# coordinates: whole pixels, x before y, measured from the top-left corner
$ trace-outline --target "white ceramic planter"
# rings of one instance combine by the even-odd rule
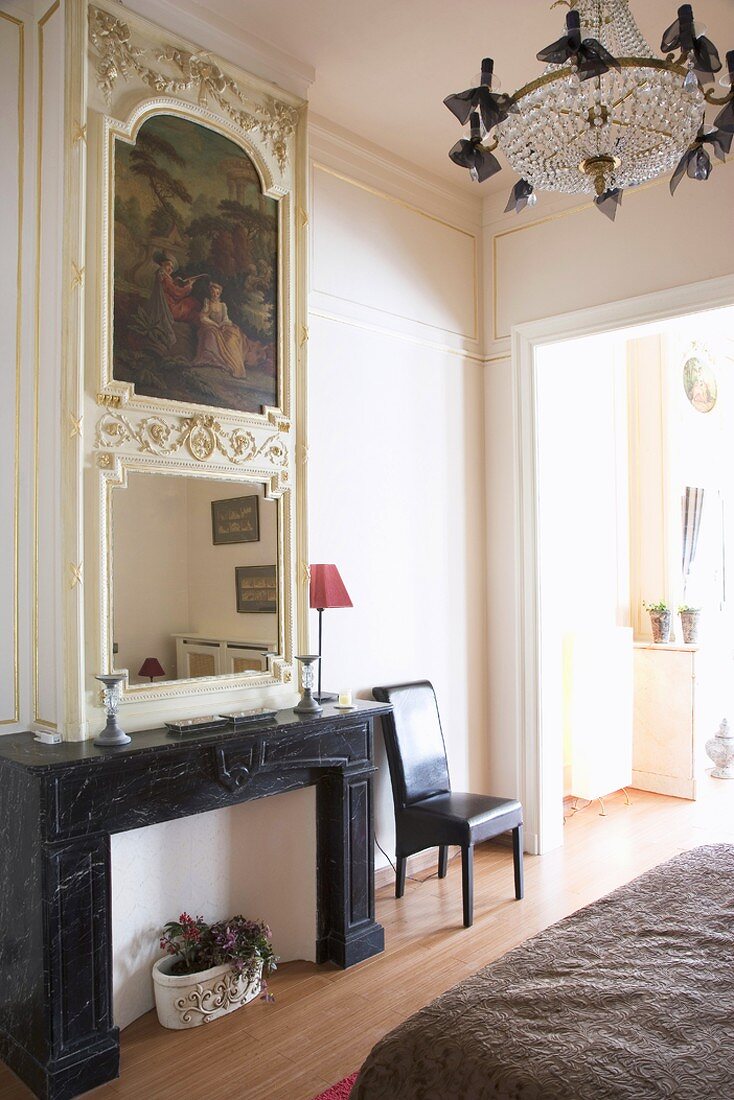
[[[198,1026],[233,1012],[259,995],[262,983],[262,962],[254,979],[249,982],[245,974],[239,974],[227,963],[194,974],[176,975],[169,973],[179,960],[177,956],[166,956],[155,963],[152,970],[157,1014],[162,1026],[171,1029],[185,1029]]]

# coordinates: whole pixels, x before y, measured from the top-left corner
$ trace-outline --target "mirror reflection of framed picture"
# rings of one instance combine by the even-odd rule
[[[277,570],[275,565],[269,566],[235,567],[236,583],[237,613],[262,613],[275,614],[277,610]]]
[[[255,494],[247,496],[221,500],[211,501],[212,517],[212,529],[213,545],[219,545],[255,542],[260,540],[259,525],[259,497]]]

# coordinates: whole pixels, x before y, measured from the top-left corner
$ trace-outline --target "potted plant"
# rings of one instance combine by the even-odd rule
[[[698,638],[701,609],[682,604],[678,609],[681,620],[683,640],[685,644],[698,644]]]
[[[643,603],[650,616],[654,644],[666,644],[670,641],[671,625],[671,614],[669,606],[663,601],[651,605]]]
[[[157,1015],[162,1026],[172,1029],[186,1029],[210,1022],[243,1006],[260,994],[270,1001],[265,976],[276,968],[277,960],[272,947],[270,930],[266,924],[247,920],[241,915],[209,925],[201,916],[194,918],[183,912],[178,920],[166,923],[160,942],[167,954],[152,966]]]

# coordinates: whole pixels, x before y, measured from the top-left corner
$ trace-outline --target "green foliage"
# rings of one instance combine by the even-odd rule
[[[173,222],[183,228],[183,218],[175,203],[174,199],[189,206],[192,202],[192,197],[182,181],[173,175],[166,167],[166,163],[179,167],[185,167],[185,161],[178,153],[172,144],[147,130],[141,130],[135,146],[131,149],[129,157],[131,173],[145,181],[153,193],[156,203],[157,220],[160,225],[160,212],[164,214],[168,223]]]
[[[166,923],[159,944],[167,953],[180,959],[174,972],[185,974],[197,973],[215,966],[227,963],[239,973],[246,973],[248,980],[253,980],[261,963],[264,976],[277,968],[277,958],[272,948],[270,928],[264,922],[248,920],[240,915],[210,925],[200,916],[193,918],[184,911],[177,920]]]
[[[670,607],[663,601],[653,604],[648,604],[643,601],[643,605],[647,611],[662,614],[670,612]]]
[[[678,614],[689,613],[698,613],[701,609],[698,607],[694,607],[686,605],[680,605],[678,608]]]

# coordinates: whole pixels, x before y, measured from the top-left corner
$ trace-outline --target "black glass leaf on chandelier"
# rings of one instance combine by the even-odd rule
[[[621,67],[613,56],[598,40],[591,38],[581,39],[580,15],[578,11],[572,10],[566,16],[566,34],[537,54],[537,60],[548,63],[562,64],[571,59],[578,67],[580,81],[607,73],[611,67],[621,71]]]
[[[621,204],[624,191],[622,188],[612,188],[607,190],[594,199],[596,207],[603,213],[614,223],[617,212]]]
[[[716,117],[714,121],[714,127],[727,133],[734,133],[734,50],[727,53],[726,59],[731,85],[729,101],[725,105],[722,110]]]
[[[499,172],[501,168],[500,163],[496,157],[481,145],[481,135],[480,120],[478,112],[472,112],[470,116],[471,130],[471,139],[461,139],[453,146],[449,152],[450,159],[459,166],[469,169],[472,178],[477,182],[482,182]]]
[[[486,132],[490,132],[493,128],[506,119],[513,101],[510,96],[492,92],[491,88],[493,77],[494,63],[492,58],[484,58],[482,64],[481,82],[479,86],[447,96],[443,102],[463,126],[467,123],[471,111],[477,109],[480,113]]]
[[[671,194],[675,194],[676,189],[685,175],[697,181],[706,181],[710,176],[712,169],[711,158],[704,145],[710,144],[717,158],[723,162],[730,151],[734,140],[734,134],[719,130],[707,131],[701,130],[692,144],[681,159],[673,174],[670,183]]]
[[[513,188],[507,204],[505,208],[505,214],[513,211],[518,214],[528,205],[533,205],[536,200],[533,185],[524,179],[521,179]]]
[[[696,36],[692,6],[688,3],[678,7],[678,18],[664,33],[661,44],[661,51],[668,53],[680,48],[682,52],[693,58],[695,71],[705,80],[711,80],[716,72],[721,70],[722,64],[716,47],[711,40],[702,35]]]

